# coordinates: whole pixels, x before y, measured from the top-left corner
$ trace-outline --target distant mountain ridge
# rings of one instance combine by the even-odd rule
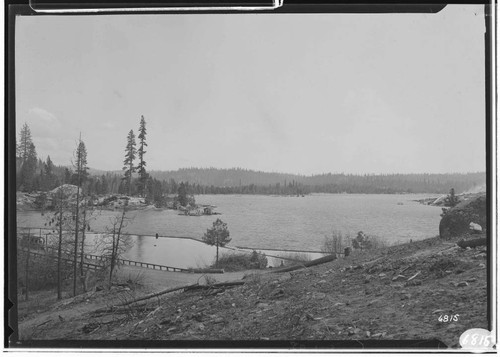
[[[149,174],[155,179],[168,181],[172,179],[178,182],[188,182],[193,185],[223,187],[235,187],[252,185],[263,186],[308,186],[310,192],[329,192],[336,193],[340,192],[355,193],[393,193],[402,192],[425,193],[448,193],[452,186],[458,194],[486,184],[486,172],[464,173],[430,174],[372,174],[358,175],[339,173],[333,174],[331,173],[307,176],[294,174],[265,172],[238,168],[227,169],[207,168],[183,168],[178,170],[162,171],[150,171]]]

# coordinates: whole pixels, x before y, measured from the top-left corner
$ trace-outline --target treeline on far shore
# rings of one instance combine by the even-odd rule
[[[80,187],[86,196],[119,194],[144,198],[146,203],[164,207],[170,194],[182,197],[199,194],[252,194],[275,195],[304,195],[312,193],[351,193],[374,194],[418,193],[447,194],[452,187],[457,194],[485,185],[486,179],[486,172],[435,174],[367,174],[361,175],[338,173],[334,174],[330,173],[307,176],[303,175],[257,171],[239,168],[226,169],[210,168],[185,168],[172,171],[146,170],[146,120],[141,116],[136,145],[135,135],[132,129],[128,132],[122,171],[102,171],[88,168],[86,145],[80,136],[71,166],[56,165],[49,156],[44,160],[38,157],[30,129],[26,123],[22,126],[16,146],[16,190],[24,192],[46,192],[67,183]]]
[[[183,169],[174,171],[150,171],[144,192],[141,196],[150,198],[151,202],[160,201],[163,196],[178,194],[180,188],[193,195],[204,194],[252,194],[275,195],[304,195],[312,193],[349,193],[372,194],[423,193],[447,194],[452,187],[458,194],[485,184],[486,176],[485,172],[458,174],[397,174],[375,175],[329,174],[305,176],[276,173],[270,173],[239,169]],[[101,171],[89,169],[82,184],[85,193],[98,195],[121,194],[139,195],[138,177],[132,177],[129,193],[122,176],[118,171]],[[77,176],[71,167],[55,166],[48,157],[48,162],[39,160],[32,183],[29,187],[17,187],[22,191],[49,191],[63,184],[77,184]]]

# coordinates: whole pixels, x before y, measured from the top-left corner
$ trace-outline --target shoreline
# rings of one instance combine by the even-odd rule
[[[306,253],[327,254],[320,250],[311,250],[289,249],[276,247],[272,248],[262,247],[254,247],[236,246],[228,245],[220,248],[232,250],[241,250],[248,251],[246,250],[265,251],[288,252]],[[191,240],[202,243],[206,243],[203,240],[198,238],[185,236],[177,236],[171,235],[165,236],[159,235],[157,239],[178,239]],[[124,233],[120,233],[125,236],[145,237],[153,239],[156,239],[156,236],[152,234]],[[40,230],[52,231],[52,228],[42,227],[16,227],[25,230],[29,229],[32,230]],[[105,232],[87,231],[86,234],[95,235],[99,235],[110,234]],[[405,244],[409,243],[413,239],[409,239],[408,242],[395,241],[394,244],[387,245],[390,246],[396,246],[401,244]],[[428,237],[425,237],[421,239],[416,239],[412,241],[420,241],[433,238],[437,236],[432,236]]]

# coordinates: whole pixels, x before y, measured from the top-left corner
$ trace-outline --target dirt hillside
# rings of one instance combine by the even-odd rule
[[[164,346],[169,346],[168,341],[231,341],[236,340],[259,341],[349,341],[354,340],[377,341],[388,341],[437,339],[450,348],[459,348],[459,337],[466,330],[472,328],[488,328],[487,307],[487,261],[486,246],[463,250],[455,244],[462,236],[452,240],[430,239],[372,251],[356,252],[349,257],[320,265],[285,273],[275,273],[267,271],[241,273],[230,276],[218,275],[185,279],[178,274],[169,281],[169,273],[163,272],[152,278],[146,270],[142,279],[108,290],[95,291],[45,307],[45,311],[30,313],[20,318],[20,337],[27,342],[41,340],[116,340],[163,341]],[[205,289],[178,291],[141,302],[138,306],[112,307],[168,287],[198,283],[204,283]],[[215,279],[222,281],[242,281],[244,285],[215,287]]]

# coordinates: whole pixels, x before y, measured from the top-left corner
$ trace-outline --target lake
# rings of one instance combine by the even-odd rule
[[[183,216],[172,210],[142,210],[130,211],[127,215],[132,219],[124,230],[133,236],[134,245],[127,254],[129,259],[179,267],[194,267],[209,264],[215,255],[215,248],[191,239],[176,239],[170,237],[190,237],[199,240],[216,219],[220,218],[227,224],[232,239],[229,246],[254,248],[258,250],[279,250],[320,251],[324,240],[333,230],[349,233],[354,237],[358,231],[377,236],[391,244],[423,239],[437,235],[440,218],[441,208],[423,205],[413,201],[431,196],[424,195],[313,194],[304,197],[251,195],[201,195],[195,197],[197,203],[214,205],[221,215],[213,216]],[[47,213],[44,217],[38,212],[17,212],[18,227],[43,227],[47,220]],[[95,213],[95,219],[89,224],[92,232],[104,232],[110,224],[110,219],[120,213],[113,211],[103,210]],[[161,238],[156,240],[154,236],[157,232]]]

